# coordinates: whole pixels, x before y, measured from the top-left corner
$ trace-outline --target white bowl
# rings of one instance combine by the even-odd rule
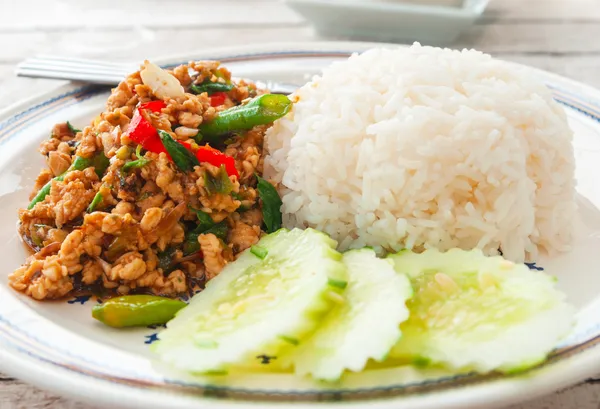
[[[386,41],[400,41],[407,42],[418,41],[432,45],[441,45],[451,43],[466,29],[470,27],[483,12],[489,0],[464,0],[461,6],[428,5],[426,0],[421,5],[414,2],[371,0],[285,0],[288,5],[314,25],[319,34],[325,36],[346,37],[354,39]],[[446,0],[447,5],[453,3]]]

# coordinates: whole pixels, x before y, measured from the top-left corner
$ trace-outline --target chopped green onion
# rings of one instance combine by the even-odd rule
[[[298,346],[300,343],[300,341],[296,338],[291,337],[283,335],[280,335],[279,338],[286,342],[287,342],[295,346]]]
[[[90,213],[94,212],[97,206],[102,202],[103,198],[103,197],[100,191],[98,191],[94,197],[92,201],[88,207],[87,212]]]
[[[197,346],[201,348],[207,348],[212,349],[217,348],[219,344],[216,341],[212,340],[205,340],[199,339],[201,340],[194,340],[194,344]]]
[[[250,249],[250,252],[260,259],[265,259],[268,254],[268,250],[265,248],[257,245],[253,245]]]
[[[347,281],[330,278],[328,278],[328,285],[333,287],[341,289],[345,289],[347,287],[348,283]]]

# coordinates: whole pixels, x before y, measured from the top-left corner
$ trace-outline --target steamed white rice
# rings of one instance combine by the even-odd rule
[[[575,209],[574,200],[574,158],[571,132],[562,109],[552,98],[548,89],[527,71],[473,50],[455,51],[415,45],[409,48],[374,49],[332,65],[293,95],[296,102],[291,113],[277,122],[267,133],[265,175],[278,183],[283,203],[282,209],[285,227],[313,227],[326,232],[339,241],[341,249],[369,246],[387,250],[435,248],[445,250],[455,247],[466,249],[479,248],[489,255],[499,251],[513,261],[535,258],[539,250],[550,252],[569,250]]]

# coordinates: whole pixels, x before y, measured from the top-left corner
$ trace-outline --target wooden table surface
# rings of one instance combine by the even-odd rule
[[[282,3],[275,0],[96,0],[37,0],[14,2],[0,1],[0,109],[18,100],[61,84],[55,81],[17,78],[13,75],[14,66],[22,59],[41,53],[127,61],[192,51],[211,47],[282,41],[345,40],[348,38],[319,38],[305,21]],[[501,58],[534,66],[600,87],[600,0],[491,0],[483,18],[451,46],[476,48]],[[89,405],[78,403],[41,390],[0,374],[0,409],[93,409]],[[591,379],[584,383],[532,402],[514,406],[509,409],[596,409],[600,407],[600,380]]]

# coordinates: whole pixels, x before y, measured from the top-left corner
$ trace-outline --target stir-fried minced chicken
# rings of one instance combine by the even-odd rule
[[[234,159],[235,169],[203,162],[184,172],[164,149],[153,150],[147,140],[139,146],[140,137],[134,129],[141,122],[166,133],[195,155],[203,142],[196,142],[200,125],[213,119],[218,112],[237,105],[259,93],[253,85],[242,81],[233,83],[229,72],[216,62],[192,62],[167,72],[146,62],[143,73],[136,72],[113,89],[103,112],[81,131],[66,123],[56,125],[49,138],[41,143],[40,152],[46,157],[48,169],[41,170],[30,199],[42,198],[29,209],[20,209],[20,234],[35,251],[8,279],[12,287],[36,299],[58,298],[81,289],[105,289],[110,294],[145,292],[171,296],[190,291],[192,287],[218,275],[225,265],[259,240],[263,223],[255,174],[262,174],[262,147],[264,133],[269,125],[256,126],[248,131],[232,133],[213,146]],[[198,93],[198,86],[209,82],[217,83],[230,90]],[[78,169],[77,160],[92,161],[93,165]],[[39,192],[50,185],[45,197]]]

